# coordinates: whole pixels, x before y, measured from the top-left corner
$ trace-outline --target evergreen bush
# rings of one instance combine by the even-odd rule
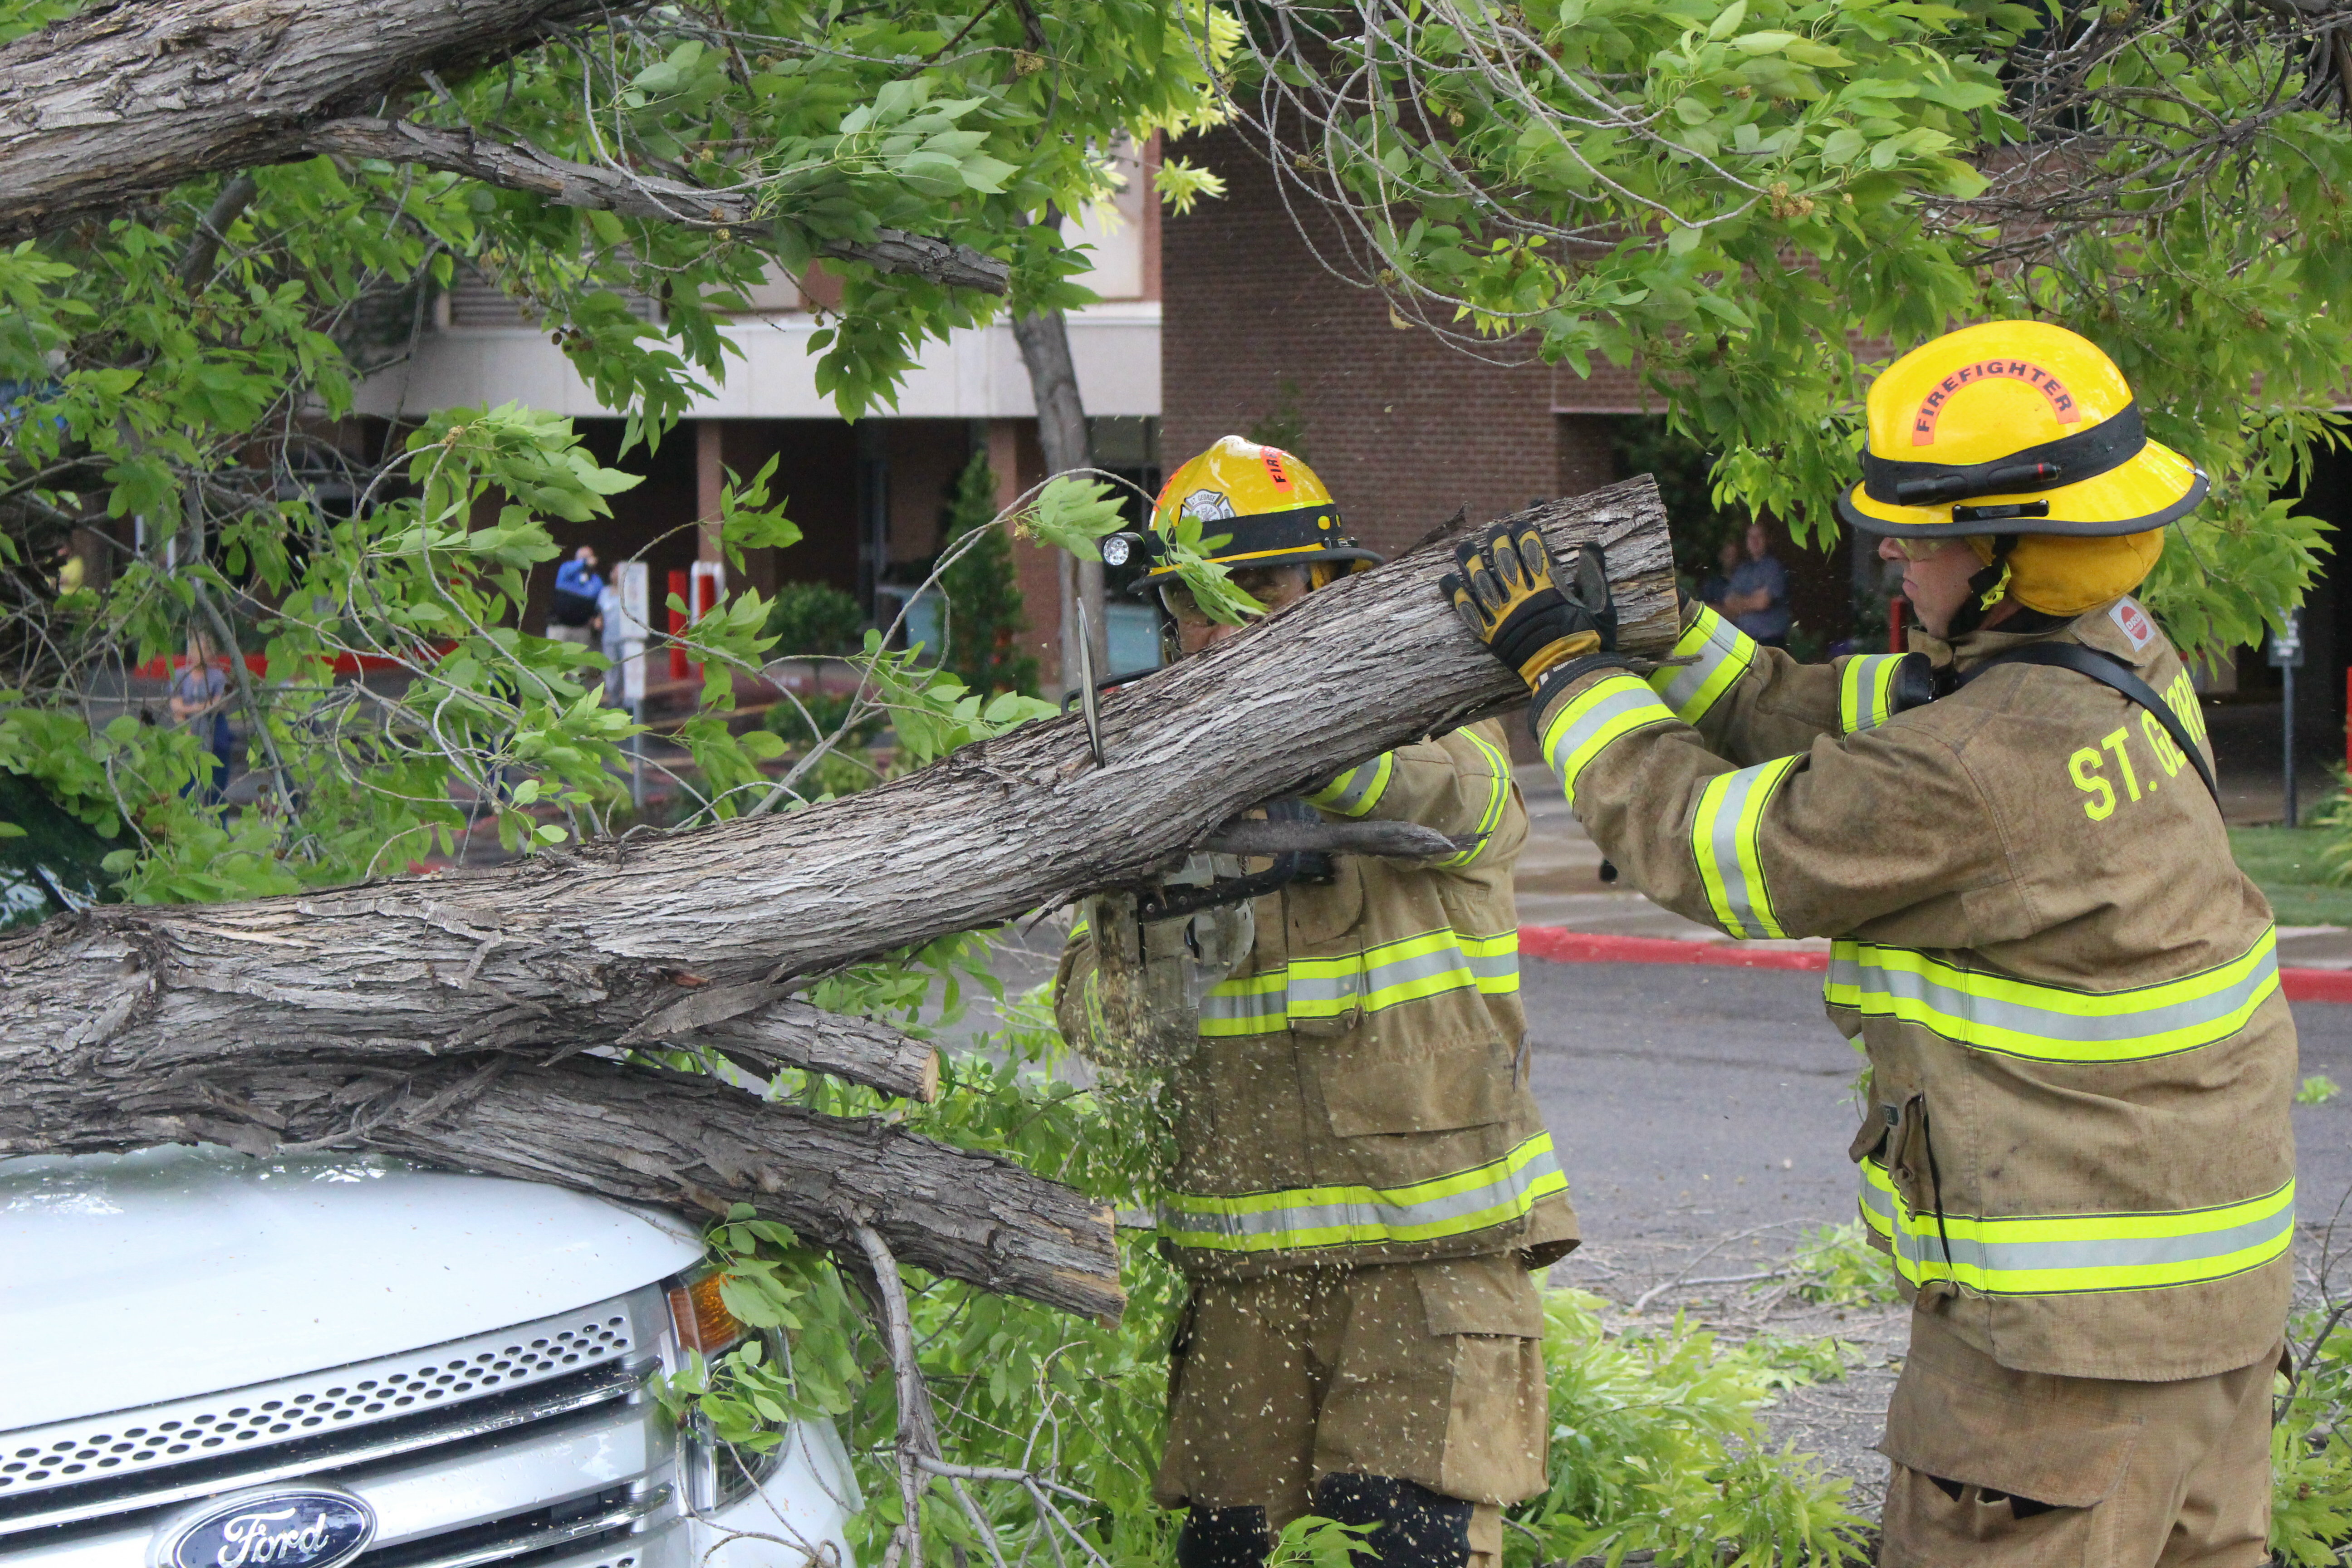
[[[1039,674],[1036,658],[1019,647],[1026,622],[1010,542],[1003,529],[997,526],[996,478],[984,451],[977,451],[960,476],[951,500],[944,549],[953,551],[960,541],[977,531],[986,533],[941,574],[940,589],[948,604],[943,667],[973,692],[1036,694]]]

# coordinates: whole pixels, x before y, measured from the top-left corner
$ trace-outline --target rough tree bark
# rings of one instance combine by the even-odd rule
[[[709,1216],[746,1201],[808,1237],[839,1245],[858,1223],[872,1225],[905,1262],[1086,1315],[1116,1314],[1122,1305],[1106,1212],[1076,1193],[991,1155],[950,1147],[874,1121],[825,1116],[763,1101],[709,1077],[584,1058],[543,1066],[512,1055],[462,1058],[391,1071],[317,1053],[264,1072],[123,1075],[99,1097],[88,1085],[11,1083],[2,1129],[33,1119],[70,1131],[48,1142],[64,1152],[203,1140],[263,1155],[362,1131],[367,1147],[425,1163],[575,1187]]]
[[[806,811],[497,869],[399,880],[233,905],[95,908],[0,943],[0,1154],[127,1146],[197,1136],[273,1146],[346,1136],[476,1169],[499,1169],[695,1210],[737,1192],[829,1243],[850,1237],[845,1223],[771,1194],[824,1190],[839,1173],[812,1126],[722,1086],[697,1086],[703,1110],[675,1122],[668,1079],[575,1058],[583,1048],[653,1042],[856,1071],[879,1082],[889,1032],[815,1016],[787,994],[796,977],[1151,876],[1240,812],[1397,743],[1524,700],[1515,679],[1473,642],[1433,587],[1451,551],[1442,540],[1312,595],[1260,626],[1125,689],[1103,705],[1107,764],[1096,768],[1076,717],[1032,725],[877,789]],[[1675,637],[1673,573],[1663,510],[1645,479],[1528,510],[1559,552],[1596,538],[1609,550],[1626,648],[1659,654]],[[994,1212],[986,1282],[1070,1306],[1083,1277],[1115,1293],[1108,1221],[1071,1237],[1040,1181],[1003,1165],[1000,1191],[1032,1194]],[[520,1085],[590,1081],[631,1086],[597,1102],[652,1169],[590,1157],[559,1137],[561,1117],[493,1116]],[[908,1207],[877,1224],[906,1259],[971,1279],[972,1258]],[[675,1131],[719,1105],[740,1104],[718,1155]],[[341,1075],[339,1087],[277,1101],[299,1071]],[[448,1100],[393,1128],[384,1108],[446,1096]],[[980,1159],[924,1144],[932,1163]]]
[[[571,27],[591,26],[646,7],[622,0],[144,0],[102,5],[0,48],[0,238],[26,238],[85,215],[114,211],[208,173],[299,160],[322,151],[418,163],[541,195],[550,201],[715,226],[749,217],[749,199],[659,180],[635,178],[461,132],[357,117],[411,89],[424,72],[489,66]],[[873,242],[835,242],[827,252],[961,287],[1004,292],[1005,264],[943,241],[887,231]]]

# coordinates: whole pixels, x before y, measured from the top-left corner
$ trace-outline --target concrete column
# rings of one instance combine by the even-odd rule
[[[722,513],[725,470],[723,457],[725,421],[707,418],[695,423],[698,534],[698,559],[704,561],[723,561],[719,522]]]

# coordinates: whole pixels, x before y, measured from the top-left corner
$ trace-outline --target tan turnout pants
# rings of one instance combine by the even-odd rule
[[[1474,1568],[1501,1556],[1500,1506],[1535,1495],[1544,1488],[1549,1406],[1541,1355],[1542,1310],[1535,1281],[1512,1255],[1340,1270],[1292,1271],[1244,1281],[1197,1281],[1175,1340],[1168,1449],[1154,1489],[1163,1507],[1264,1507],[1272,1531],[1308,1511],[1314,1486],[1324,1475],[1350,1473],[1401,1479],[1477,1505],[1469,1529]]]
[[[2266,1562],[2271,1487],[2270,1439],[2276,1352],[2248,1367],[2197,1379],[2147,1383],[2031,1374],[2003,1367],[1924,1312],[1913,1317],[1911,1350],[1892,1401],[1882,1451],[1894,1462],[1883,1518],[1881,1568],[2253,1568]]]

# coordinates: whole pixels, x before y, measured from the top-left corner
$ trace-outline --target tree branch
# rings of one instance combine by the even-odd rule
[[[804,1062],[901,1088],[925,1087],[929,1057],[878,1025],[823,1016],[785,994],[789,979],[1150,878],[1244,810],[1414,738],[1525,702],[1524,686],[1470,637],[1434,586],[1452,552],[1444,541],[1318,592],[1239,636],[1111,696],[1101,711],[1108,764],[1097,765],[1077,718],[1032,724],[870,791],[799,812],[487,869],[217,905],[94,907],[0,942],[0,1156],[205,1138],[275,1147],[328,1139],[706,1212],[715,1203],[750,1201],[823,1237],[837,1205],[861,1208],[903,1258],[946,1274],[1086,1310],[1110,1278],[1108,1219],[1067,1219],[1077,1196],[1032,1178],[1003,1215],[986,1191],[959,1192],[937,1153],[868,1177],[859,1161],[883,1131],[770,1105],[711,1079],[582,1058],[590,1049],[675,1047],[740,1057],[765,1071],[794,1050]],[[1595,539],[1608,549],[1623,647],[1636,654],[1664,651],[1677,632],[1664,508],[1646,479],[1522,512],[1565,554]]]
[[[836,1118],[766,1101],[706,1076],[583,1058],[546,1066],[475,1053],[392,1074],[374,1062],[315,1058],[295,1068],[220,1061],[120,1082],[100,1101],[75,1102],[70,1127],[54,1117],[63,1105],[53,1086],[0,1110],[0,1152],[22,1148],[26,1121],[47,1121],[44,1148],[84,1153],[205,1140],[264,1157],[292,1146],[366,1148],[440,1166],[550,1184],[716,1218],[745,1202],[817,1244],[854,1249],[859,1245],[843,1210],[855,1210],[904,1260],[935,1272],[1090,1317],[1122,1309],[1111,1211],[999,1156],[947,1145],[872,1119]]]
[[[350,114],[404,89],[428,69],[489,65],[534,46],[563,27],[644,8],[623,0],[258,0],[228,7],[211,0],[145,0],[140,4],[103,4],[0,48],[0,237],[27,237],[89,213],[118,209],[206,174],[303,158],[305,128]]]
[[[0,942],[0,1088],[89,1056],[154,1068],[248,1051],[299,1056],[322,1039],[395,1067],[424,1058],[497,1048],[540,1053],[689,1040],[709,1030],[715,1049],[740,1043],[719,1026],[788,1033],[784,982],[893,949],[1004,921],[1095,889],[1146,880],[1243,811],[1420,735],[1525,701],[1523,687],[1470,638],[1433,585],[1452,554],[1443,542],[1320,591],[1240,636],[1111,695],[1101,710],[1108,766],[1094,767],[1080,719],[1037,722],[879,787],[808,810],[495,868],[377,881],[278,899],[189,907],[106,905]],[[1608,547],[1626,649],[1664,652],[1676,630],[1664,510],[1645,479],[1528,510],[1561,552],[1598,537]]]
[[[183,286],[193,292],[202,287],[211,271],[228,229],[257,194],[258,184],[249,173],[241,173],[226,183],[200,222],[176,270]]]
[[[555,205],[612,211],[623,216],[665,222],[705,231],[749,226],[762,219],[755,195],[742,191],[712,191],[673,180],[572,162],[524,143],[499,141],[472,131],[420,125],[413,121],[357,118],[331,121],[305,133],[310,151],[420,164],[537,195]],[[1003,261],[946,241],[883,228],[872,242],[834,241],[823,246],[824,253],[868,263],[883,272],[919,276],[942,285],[1003,295],[1008,289],[1009,267]]]

